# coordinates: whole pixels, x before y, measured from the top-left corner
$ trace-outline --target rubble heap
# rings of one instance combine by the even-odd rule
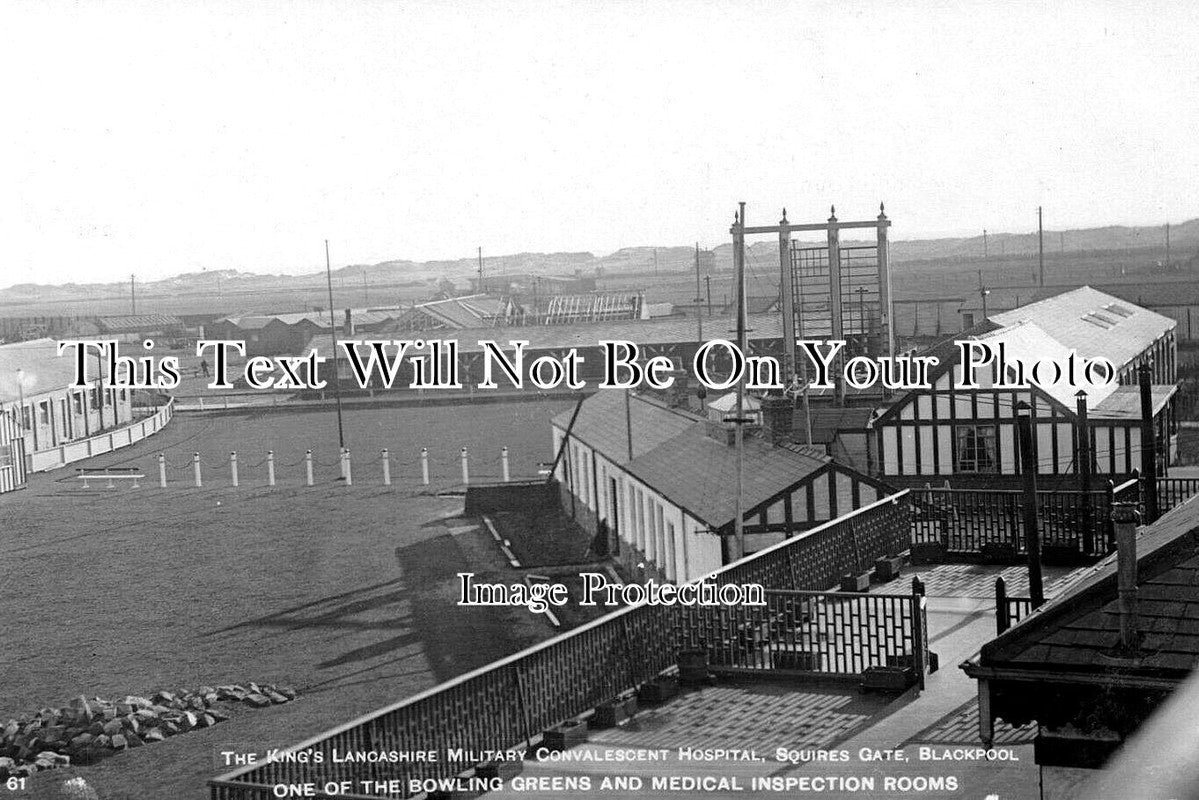
[[[27,776],[35,771],[75,764],[88,764],[113,753],[155,742],[196,729],[209,727],[229,718],[228,709],[239,703],[259,708],[288,702],[298,696],[292,688],[251,682],[244,685],[227,685],[177,692],[160,691],[149,698],[130,695],[119,701],[78,696],[62,707],[47,708],[9,720],[0,731],[0,778]]]

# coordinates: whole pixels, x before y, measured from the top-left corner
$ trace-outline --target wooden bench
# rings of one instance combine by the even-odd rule
[[[92,480],[103,479],[107,481],[106,488],[115,488],[115,480],[133,480],[132,488],[139,488],[139,480],[144,479],[145,475],[138,467],[108,467],[103,469],[76,468],[76,479],[83,481],[83,488],[88,489]]]

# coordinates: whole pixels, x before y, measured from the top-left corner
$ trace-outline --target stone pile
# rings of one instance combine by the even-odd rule
[[[35,771],[74,764],[88,764],[113,753],[145,745],[196,729],[209,727],[229,718],[228,709],[237,704],[260,708],[288,702],[297,696],[292,688],[251,682],[244,685],[225,685],[175,693],[162,691],[148,698],[129,695],[121,700],[89,699],[81,695],[62,707],[47,708],[9,720],[0,729],[0,778],[27,776]]]

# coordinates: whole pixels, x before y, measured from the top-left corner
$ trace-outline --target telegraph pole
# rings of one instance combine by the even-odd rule
[[[135,274],[131,274],[130,284],[131,290],[131,315],[136,315],[136,307],[135,284]]]
[[[337,323],[334,312],[330,261],[328,240],[325,240],[327,285],[334,365],[334,390],[336,405],[339,447],[339,453],[344,452],[345,448],[344,430],[341,398],[337,336]]]
[[[711,276],[709,275],[704,278],[706,291],[707,307],[707,312],[709,317],[712,316],[712,297],[710,284]]]
[[[1168,271],[1170,266],[1170,224],[1168,221],[1165,226],[1166,265]]]
[[[478,287],[477,291],[481,294],[485,292],[484,283],[484,275],[483,258],[481,252],[481,245],[478,248]]]
[[[745,396],[744,375],[737,383],[736,394],[735,425],[736,473],[734,530],[737,550],[737,560],[745,556],[743,508],[744,450],[744,402]],[[737,327],[736,332],[737,346],[744,355],[747,349],[746,320],[746,303],[744,278],[745,240],[745,202],[739,202],[739,211],[734,224],[734,265],[736,276]]]
[[[1039,277],[1038,282],[1040,287],[1044,288],[1044,253],[1043,230],[1043,222],[1042,207],[1038,205],[1038,237]]]
[[[987,230],[983,229],[984,261],[988,258]]]
[[[700,254],[698,242],[695,243],[695,271],[696,287],[695,308],[697,324],[697,341],[702,346],[703,340],[702,306],[703,298],[701,293],[700,260]]]

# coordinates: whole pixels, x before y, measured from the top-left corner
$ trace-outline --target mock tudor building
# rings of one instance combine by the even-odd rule
[[[603,522],[610,533],[609,549],[628,566],[644,566],[647,573],[678,584],[703,576],[734,559],[735,551],[731,541],[736,513],[736,462],[733,427],[688,412],[649,394],[601,389],[578,406],[552,419],[555,452],[562,452],[555,474],[561,488],[563,505],[585,529],[595,533]],[[792,404],[786,399],[780,405],[763,401],[763,427],[745,429],[742,505],[747,552],[754,552],[885,496],[889,489],[877,480],[835,462],[820,449],[792,443]]]
[[[954,340],[945,340],[928,352],[941,360],[928,377],[934,388],[907,392],[879,414],[873,424],[879,478],[897,486],[951,481],[954,488],[1018,486],[1016,407],[1021,400],[1032,405],[1039,475],[1047,476],[1077,475],[1078,388],[1063,382],[1048,388],[1007,389],[994,387],[998,377],[994,367],[976,371],[979,389],[959,389],[964,368]],[[1019,359],[1030,364],[1043,359],[1065,360],[1071,350],[1080,359],[1103,357],[1114,363],[1119,383],[1089,387],[1085,398],[1094,474],[1118,480],[1141,465],[1141,407],[1136,368],[1152,360],[1152,401],[1161,475],[1172,458],[1176,428],[1172,399],[1176,390],[1176,321],[1085,286],[1029,305],[994,314],[954,339],[970,339],[996,348],[1002,342],[1009,362]]]

